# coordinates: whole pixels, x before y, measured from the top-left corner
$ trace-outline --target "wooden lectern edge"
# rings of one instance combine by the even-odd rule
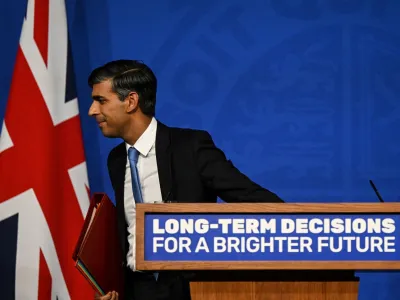
[[[299,213],[303,214],[308,213],[333,214],[338,213],[383,214],[393,214],[400,213],[400,203],[290,203],[237,203],[233,204],[229,203],[169,203],[165,204],[137,204],[136,211],[137,225],[136,230],[137,252],[136,263],[138,270],[252,270],[339,270],[400,270],[400,261],[353,261],[347,262],[343,261],[339,262],[331,261],[297,261],[293,262],[283,261],[249,261],[245,262],[213,261],[207,262],[203,261],[195,262],[170,261],[146,262],[144,259],[144,217],[146,213],[220,213],[233,214],[237,213],[244,214],[248,213],[267,214],[272,214],[287,213],[294,214]]]

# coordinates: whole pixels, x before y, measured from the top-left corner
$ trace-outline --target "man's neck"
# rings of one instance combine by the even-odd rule
[[[132,122],[131,123],[125,135],[122,137],[124,141],[130,145],[134,145],[136,142],[149,126],[152,120],[152,117],[148,117],[146,116]]]

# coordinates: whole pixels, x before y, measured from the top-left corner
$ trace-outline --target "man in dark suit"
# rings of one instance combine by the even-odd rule
[[[142,300],[165,299],[190,299],[189,283],[181,273],[161,272],[156,274],[137,271],[135,267],[135,203],[167,202],[171,200],[179,202],[216,202],[218,197],[228,202],[283,202],[277,195],[256,184],[238,170],[215,145],[210,135],[206,131],[168,127],[155,119],[157,80],[151,69],[140,61],[126,60],[112,61],[94,70],[90,75],[88,81],[92,91],[93,102],[89,110],[89,115],[95,118],[104,136],[114,138],[120,138],[124,141],[111,151],[108,158],[108,168],[111,181],[115,194],[121,245],[126,261],[126,299]],[[119,299],[114,291],[99,299]]]

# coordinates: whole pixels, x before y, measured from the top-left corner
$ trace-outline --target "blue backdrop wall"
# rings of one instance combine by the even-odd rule
[[[400,136],[397,132],[400,122],[400,2],[396,0],[310,0],[230,1],[203,0],[193,1],[67,0],[67,9],[89,175],[91,191],[104,191],[113,196],[106,168],[106,160],[109,150],[121,141],[103,138],[94,121],[86,115],[90,104],[90,91],[85,82],[91,69],[112,59],[129,58],[142,60],[152,67],[159,79],[157,118],[169,125],[208,129],[216,142],[242,171],[259,183],[272,190],[289,202],[352,202],[378,201],[367,180],[374,179],[385,201],[400,201]],[[0,121],[3,117],[26,0],[7,1],[0,13],[0,28],[3,39],[0,55]],[[395,272],[382,273],[364,272],[361,276],[360,299],[398,299],[400,295],[399,274]]]

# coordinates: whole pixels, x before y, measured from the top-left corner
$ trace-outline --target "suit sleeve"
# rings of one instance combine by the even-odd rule
[[[216,147],[209,133],[205,131],[197,131],[194,140],[195,155],[198,168],[202,179],[207,188],[211,189],[223,200],[227,202],[269,202],[280,203],[285,202],[274,193],[266,189],[255,183],[237,169],[230,160],[227,160],[223,151]]]

